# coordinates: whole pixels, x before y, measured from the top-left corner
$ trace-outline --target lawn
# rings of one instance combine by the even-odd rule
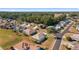
[[[41,47],[48,49],[49,49],[53,46],[52,43],[54,44],[55,38],[53,36],[49,35],[48,39],[43,43],[42,42]],[[52,46],[51,47],[51,45],[52,45]]]
[[[0,29],[0,46],[4,49],[6,49],[17,43],[21,40],[21,36],[17,35],[16,33],[11,30],[4,29]]]
[[[20,40],[25,40],[29,42],[30,44],[34,45],[38,45],[40,44],[36,44],[31,36],[26,36],[21,33],[20,32],[17,36],[17,33],[13,31],[8,29],[9,30],[5,29],[0,29],[0,46],[4,49],[8,49],[12,46],[16,45],[18,43],[22,41]],[[48,39],[40,45],[41,47],[49,49],[49,48],[54,41],[54,39],[50,34],[48,38]],[[21,34],[21,35],[20,36],[20,34]]]

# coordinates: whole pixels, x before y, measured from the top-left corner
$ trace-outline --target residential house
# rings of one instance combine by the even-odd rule
[[[46,38],[46,35],[42,32],[37,34],[31,37],[35,38],[33,39],[36,39],[36,42],[39,43],[43,42]]]
[[[17,26],[13,26],[13,31],[14,31],[18,32],[19,30],[19,26],[15,25]]]
[[[70,23],[70,20],[63,20],[65,21],[61,21],[55,26],[55,30],[59,30],[63,27],[69,23]]]
[[[79,23],[77,26],[76,24],[76,28],[79,32]]]
[[[43,24],[39,24],[38,26],[43,29],[45,29],[47,26]]]
[[[2,23],[2,18],[0,18],[0,23]]]
[[[27,28],[26,25],[27,27],[26,23],[22,23],[24,24],[19,25],[19,31],[21,32]]]
[[[32,35],[36,33],[36,30],[29,28],[24,30],[23,29],[23,33],[26,35]]]
[[[61,29],[61,25],[58,24],[55,26],[55,30],[60,30]]]
[[[64,24],[67,24],[71,22],[72,21],[67,19],[63,21],[66,23]]]
[[[70,36],[72,40],[79,41],[79,34],[72,34],[74,35]]]
[[[32,28],[35,30],[38,30],[39,28],[40,27],[36,26]]]
[[[71,49],[74,50],[79,50],[79,44],[77,44]]]
[[[73,42],[65,42],[62,44],[68,48],[72,49],[74,47],[75,43]]]
[[[64,27],[65,26],[65,22],[64,21],[60,21],[59,23],[61,27]]]
[[[47,29],[52,28],[50,29],[55,29],[55,27],[53,26],[48,26]]]
[[[27,23],[27,27],[30,27],[32,25],[29,23]]]
[[[13,21],[13,19],[7,19],[8,23],[9,22]]]

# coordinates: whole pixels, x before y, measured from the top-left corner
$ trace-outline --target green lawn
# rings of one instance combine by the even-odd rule
[[[4,49],[6,49],[17,43],[21,41],[21,36],[18,35],[14,32],[12,30],[0,29],[0,46]]]

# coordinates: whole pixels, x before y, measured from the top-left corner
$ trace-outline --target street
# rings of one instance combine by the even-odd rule
[[[72,21],[62,33],[57,33],[56,36],[56,38],[57,36],[56,41],[54,45],[53,50],[59,50],[59,48],[61,44],[62,38],[63,36],[73,24],[73,23]]]

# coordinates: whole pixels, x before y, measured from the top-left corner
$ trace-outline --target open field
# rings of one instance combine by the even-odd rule
[[[1,46],[5,49],[6,49],[13,45],[17,43],[21,40],[21,37],[11,30],[1,29],[0,30],[0,46]]]

